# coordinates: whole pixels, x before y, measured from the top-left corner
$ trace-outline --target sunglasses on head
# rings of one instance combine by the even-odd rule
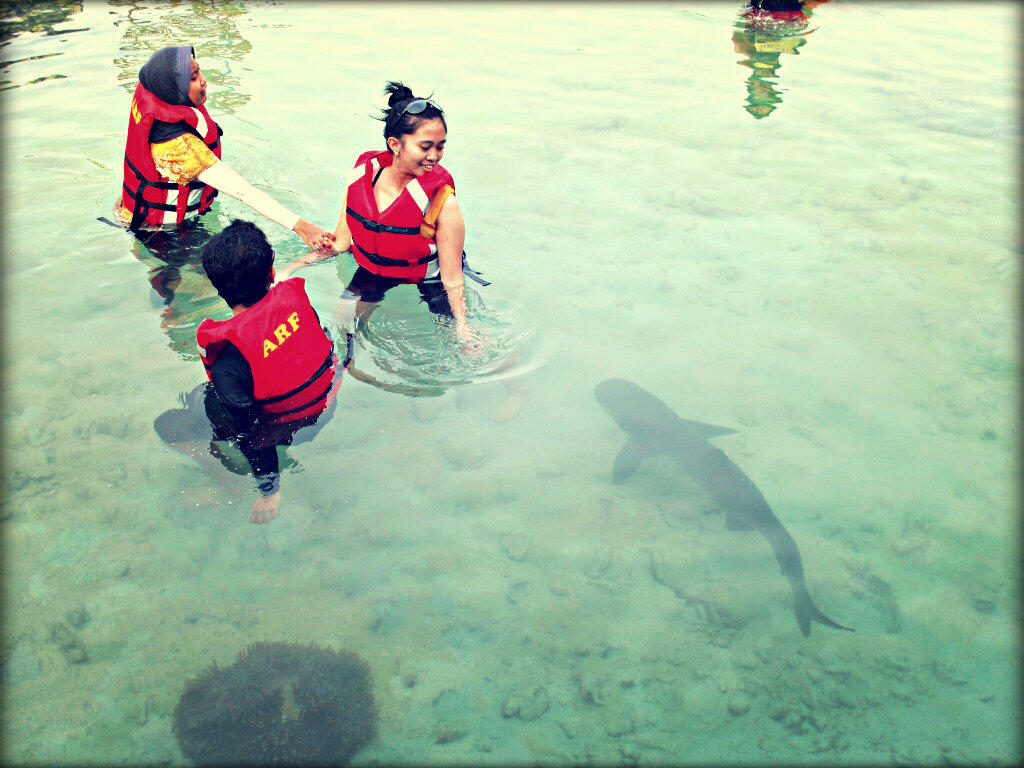
[[[421,114],[428,106],[432,106],[439,111],[442,112],[441,108],[429,99],[424,99],[420,98],[411,101],[400,111],[395,121],[400,120],[403,115],[407,113],[412,114]]]

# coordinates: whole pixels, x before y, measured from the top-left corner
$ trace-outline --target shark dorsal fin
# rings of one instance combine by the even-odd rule
[[[685,426],[695,434],[703,439],[707,439],[727,434],[737,433],[735,429],[685,419],[681,419]]]

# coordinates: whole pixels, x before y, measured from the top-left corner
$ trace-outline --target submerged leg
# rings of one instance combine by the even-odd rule
[[[518,415],[525,403],[527,388],[520,380],[511,379],[503,382],[505,390],[505,396],[492,412],[492,419],[496,422],[503,423],[511,421]]]

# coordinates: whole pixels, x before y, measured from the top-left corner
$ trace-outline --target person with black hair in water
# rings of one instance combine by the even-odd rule
[[[235,441],[250,464],[259,488],[250,519],[254,523],[268,523],[280,510],[278,446],[305,442],[313,438],[333,412],[343,372],[351,360],[351,336],[348,340],[345,360],[340,363],[333,344],[307,297],[303,278],[295,277],[274,283],[273,251],[263,232],[251,222],[236,220],[206,243],[202,255],[202,264],[215,289],[232,310],[232,317],[217,322],[207,317],[197,329],[197,339],[210,384],[199,386],[184,398],[184,408],[167,411],[154,422],[158,435],[173,447],[202,461],[208,451],[222,458],[213,441]]]
[[[466,265],[464,251],[465,223],[455,195],[455,179],[440,163],[446,144],[447,126],[442,109],[429,98],[417,98],[409,88],[399,82],[390,81],[384,91],[390,98],[382,116],[386,149],[360,153],[343,191],[341,209],[332,244],[324,239],[325,248],[284,268],[284,274],[332,254],[351,250],[358,267],[346,289],[345,297],[357,304],[352,311],[361,318],[391,289],[402,284],[415,284],[432,313],[454,319],[455,332],[471,353],[481,341],[470,329],[466,311],[464,275],[483,284],[488,284]]]
[[[358,156],[343,189],[340,215],[331,242],[324,240],[324,247],[281,269],[282,276],[334,254],[351,250],[358,267],[345,290],[338,314],[342,326],[354,331],[357,321],[364,322],[388,290],[403,284],[415,284],[431,313],[451,320],[465,355],[480,355],[489,339],[470,327],[465,299],[465,278],[489,286],[467,263],[464,250],[465,222],[455,194],[455,180],[440,163],[446,144],[448,126],[442,109],[430,97],[418,97],[403,83],[389,80],[384,90],[389,102],[379,118],[384,124],[385,149],[366,150]],[[507,395],[492,414],[497,421],[510,421],[518,414],[524,402],[525,387],[510,378],[504,382]]]

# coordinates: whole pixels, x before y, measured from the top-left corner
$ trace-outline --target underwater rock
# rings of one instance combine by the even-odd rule
[[[223,669],[214,664],[188,682],[174,713],[173,732],[183,754],[198,765],[320,765],[345,763],[376,736],[377,718],[368,666],[355,653],[293,643],[257,642],[244,649],[233,664]]]
[[[74,632],[63,622],[55,622],[50,625],[50,640],[59,645],[67,661],[72,664],[85,663],[88,659],[88,655],[84,645]]]
[[[743,694],[739,694],[727,704],[727,711],[734,716],[739,716],[744,714],[749,711],[751,704],[750,698]]]
[[[434,729],[435,744],[447,744],[460,740],[470,732],[470,723],[476,711],[470,698],[454,688],[445,688],[436,695],[432,702],[437,719]]]
[[[581,700],[586,704],[598,706],[603,706],[610,700],[612,687],[608,678],[602,675],[595,676],[576,673],[574,677]]]
[[[68,612],[65,616],[72,627],[79,629],[83,628],[90,620],[90,616],[84,604],[79,604]]]
[[[156,698],[153,694],[146,696],[139,696],[136,700],[133,712],[134,719],[140,724],[144,725],[148,722],[150,715],[156,711]]]
[[[625,708],[618,706],[607,708],[603,717],[606,734],[614,738],[620,737],[634,732],[636,727],[635,721],[632,716]]]
[[[817,660],[825,672],[831,676],[836,677],[844,677],[850,675],[850,669],[847,663],[843,661],[835,651],[830,649],[826,649],[817,654]]]
[[[441,456],[451,469],[458,471],[475,469],[483,465],[488,458],[487,453],[480,447],[450,440],[443,440],[440,446]]]
[[[761,659],[758,656],[751,652],[747,652],[735,662],[736,666],[747,671],[751,671],[760,667],[763,663]]]
[[[556,580],[551,580],[547,585],[550,593],[558,597],[564,597],[568,595],[569,591],[568,587],[563,582]]]
[[[973,602],[973,607],[977,612],[985,614],[990,614],[994,612],[996,606],[993,600],[986,598],[976,598]]]
[[[546,712],[549,706],[549,698],[547,689],[542,686],[527,685],[518,687],[508,692],[503,702],[501,709],[502,716],[506,718],[517,718],[527,722],[535,720]]]
[[[612,564],[613,558],[613,551],[611,547],[607,546],[598,545],[584,557],[581,564],[583,573],[590,578],[597,579],[603,576]]]
[[[531,543],[531,539],[529,535],[525,533],[517,531],[513,531],[504,535],[501,539],[501,545],[508,558],[514,561],[521,562],[527,559]]]
[[[39,658],[30,648],[23,643],[18,643],[9,653],[3,661],[3,679],[6,686],[13,686],[36,678],[41,674],[42,668]]]
[[[434,733],[435,743],[445,745],[457,741],[467,736],[468,730],[460,724],[447,721],[443,721],[436,724]]]
[[[884,630],[887,634],[896,634],[902,629],[903,619],[895,592],[891,584],[870,571],[868,567],[857,564],[847,563],[847,567],[853,580],[853,585],[850,591],[852,596],[873,606],[882,616],[885,621]]]
[[[416,420],[423,423],[428,423],[436,421],[442,418],[451,418],[451,408],[445,406],[444,400],[439,400],[435,398],[419,397],[414,397],[410,406],[409,411]]]
[[[384,636],[388,635],[402,623],[403,613],[397,602],[389,598],[376,598],[372,604],[373,617],[370,621],[370,629],[376,634]]]
[[[532,595],[533,591],[529,582],[525,581],[511,583],[506,591],[506,597],[508,601],[514,605],[522,602],[526,602]]]

